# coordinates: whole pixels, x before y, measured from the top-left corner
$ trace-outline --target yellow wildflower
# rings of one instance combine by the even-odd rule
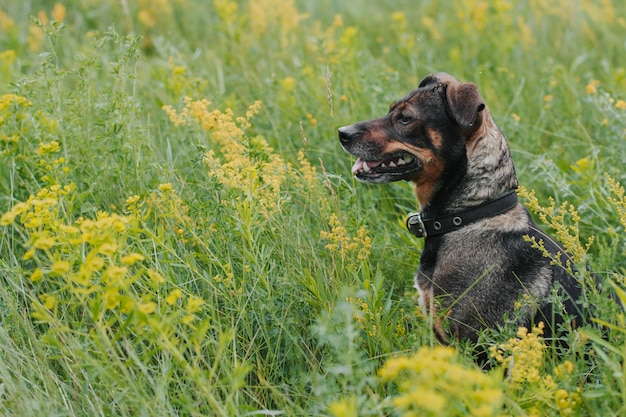
[[[146,258],[142,255],[137,253],[132,253],[122,257],[121,262],[125,265],[133,265],[134,263],[143,261]]]
[[[115,254],[117,250],[117,245],[114,243],[103,243],[98,249],[98,253],[107,256],[111,256]]]
[[[574,369],[574,366],[572,362],[568,360],[567,360],[561,364],[558,365],[554,370],[554,374],[557,378],[562,379],[566,377],[572,373]]]
[[[31,248],[23,255],[22,259],[26,261],[27,260],[32,259],[35,254],[35,248]]]
[[[125,314],[127,314],[131,312],[135,307],[135,302],[131,299],[126,299],[122,302],[120,302],[121,306],[120,307],[120,311]]]
[[[391,17],[394,22],[400,25],[402,25],[406,24],[407,18],[406,19],[406,14],[403,12],[395,12],[393,13],[392,13]]]
[[[347,399],[343,399],[332,402],[328,407],[328,410],[331,416],[338,417],[358,417],[356,397],[352,396]]]
[[[6,33],[8,33],[15,25],[15,23],[13,19],[9,16],[0,8],[0,28]]]
[[[162,284],[166,282],[166,279],[158,272],[152,269],[148,269],[147,272],[149,278],[154,282],[158,284]]]
[[[282,46],[286,46],[292,42],[292,36],[300,27],[300,22],[308,17],[308,15],[298,13],[298,9],[295,0],[256,0],[247,3],[247,16],[249,16],[249,24],[252,37],[255,41],[260,36],[271,31],[279,31],[279,39]],[[225,20],[225,22],[236,20],[233,18]]]
[[[439,347],[431,348],[425,347],[420,349],[410,357],[401,357],[389,359],[378,372],[383,381],[393,381],[398,388],[398,395],[392,399],[394,405],[403,411],[405,416],[415,416],[420,415],[429,416],[452,415],[443,413],[448,409],[470,409],[470,415],[481,416],[490,416],[497,415],[503,402],[504,396],[498,379],[482,372],[476,367],[462,365],[459,357],[451,347]]]
[[[42,233],[34,242],[32,245],[32,248],[37,249],[44,250],[48,250],[52,248],[56,243],[55,238],[46,233]]]
[[[13,224],[16,217],[27,211],[30,207],[29,203],[19,202],[12,207],[8,212],[4,213],[0,219],[0,226],[7,226]]]
[[[626,101],[621,99],[615,103],[615,107],[620,110],[626,110]]]
[[[173,289],[165,299],[166,303],[170,305],[172,305],[176,303],[179,298],[183,295],[182,291],[179,289]]]
[[[156,25],[157,21],[156,17],[152,11],[148,9],[141,9],[138,11],[137,18],[139,22],[140,22],[147,27],[152,27]]]
[[[69,271],[71,267],[69,262],[60,260],[54,263],[50,268],[50,272],[53,274],[57,275],[61,275]]]
[[[53,153],[57,152],[61,149],[59,143],[56,141],[52,141],[48,143],[40,143],[39,147],[36,149],[36,153],[40,155],[44,155]]]
[[[236,2],[229,0],[214,0],[213,4],[216,11],[221,20],[228,25],[232,25],[237,18],[238,6]]]
[[[610,191],[613,196],[609,197],[609,200],[613,206],[617,209],[620,220],[620,222],[625,229],[626,227],[626,193],[623,186],[619,182],[613,178],[606,174],[607,183],[608,183]]]
[[[293,90],[297,83],[296,79],[293,77],[287,77],[281,80],[281,86],[284,90],[289,92]]]
[[[597,80],[593,80],[589,82],[585,88],[586,93],[589,94],[594,94],[597,92],[597,88],[596,87],[601,83]]]
[[[156,309],[157,305],[155,302],[150,301],[148,302],[141,303],[137,305],[137,310],[142,313],[145,314],[149,314],[153,313]]]
[[[56,297],[52,294],[42,294],[39,298],[41,299],[43,306],[49,310],[53,309],[56,304]]]
[[[203,307],[204,301],[202,298],[192,295],[190,295],[187,301],[187,306],[186,308],[187,312],[188,312],[192,314],[198,311]]]
[[[119,285],[123,284],[123,280],[128,271],[128,267],[122,267],[114,265],[108,268],[105,272],[105,277],[106,281],[112,285]]]
[[[5,94],[0,97],[0,111],[2,111],[9,107],[13,105],[25,107],[31,106],[33,104],[29,100],[24,97],[13,94]]]
[[[197,318],[194,315],[190,314],[188,314],[183,317],[181,321],[183,324],[188,325]]]
[[[126,207],[133,206],[140,200],[140,196],[136,195],[133,195],[133,196],[127,198],[127,200],[125,201]]]
[[[43,277],[43,272],[40,268],[36,268],[32,273],[30,277],[30,279],[32,282],[36,282],[41,280]]]
[[[105,261],[100,257],[92,253],[92,254],[89,255],[85,261],[82,266],[88,270],[92,272],[97,272],[101,270],[104,266],[105,265]]]
[[[541,321],[530,333],[526,327],[519,327],[517,334],[517,338],[511,339],[496,350],[491,349],[492,357],[496,357],[499,361],[508,365],[506,361],[507,357],[512,357],[512,366],[509,372],[511,380],[514,384],[521,384],[525,382],[536,382],[540,380],[541,376],[539,371],[543,361],[543,354],[545,349],[545,345],[541,336],[543,332],[544,325]],[[507,356],[502,355],[506,352]],[[496,356],[493,352],[497,352]]]
[[[55,20],[59,22],[63,22],[65,20],[66,14],[66,9],[64,5],[60,3],[55,3],[55,4],[51,13],[51,17]]]
[[[108,309],[113,309],[119,306],[121,299],[118,288],[112,287],[108,287],[105,291],[103,295],[105,302],[105,307]]]

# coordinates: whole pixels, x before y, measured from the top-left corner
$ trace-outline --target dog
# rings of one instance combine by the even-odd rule
[[[544,337],[555,335],[568,322],[573,328],[587,321],[581,300],[583,288],[567,266],[573,266],[562,246],[548,236],[535,224],[526,208],[518,202],[516,191],[518,183],[507,139],[494,121],[475,84],[459,81],[444,72],[425,76],[417,89],[392,104],[387,115],[377,119],[358,122],[338,129],[339,140],[344,150],[358,158],[351,170],[359,181],[367,183],[384,183],[403,180],[412,182],[421,211],[409,217],[407,225],[416,236],[425,238],[419,269],[415,276],[415,286],[419,292],[421,309],[432,318],[434,334],[444,343],[450,343],[452,338],[469,340],[476,344],[483,329],[496,329],[512,321],[526,328],[544,322]],[[543,251],[532,245],[531,238],[543,242]]]

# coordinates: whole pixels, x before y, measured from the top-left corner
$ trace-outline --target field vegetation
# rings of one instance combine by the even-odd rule
[[[623,312],[607,294],[609,289],[625,300],[626,159],[626,3],[619,0],[493,0],[354,0],[350,1],[242,0],[0,0],[0,415],[17,416],[626,416],[626,325]],[[568,335],[569,348],[559,356],[543,342],[541,326],[531,329],[508,327],[486,332],[481,341],[492,353],[493,370],[484,373],[474,363],[467,343],[440,346],[419,310],[412,282],[422,245],[403,228],[405,215],[418,208],[409,183],[372,186],[356,183],[349,171],[354,160],[339,148],[337,127],[384,114],[390,103],[417,86],[422,77],[434,71],[446,71],[460,80],[475,82],[500,127],[509,138],[525,202],[546,230],[559,238],[583,265],[588,264],[605,280],[604,292],[587,286],[585,301],[604,330],[590,325]],[[576,276],[588,283],[588,272]]]

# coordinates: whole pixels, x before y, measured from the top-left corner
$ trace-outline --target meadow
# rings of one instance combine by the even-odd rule
[[[623,312],[605,292],[587,287],[585,303],[593,306],[597,325],[570,333],[568,350],[559,355],[542,341],[541,330],[509,327],[485,332],[481,342],[492,351],[492,370],[484,373],[474,363],[467,343],[440,346],[419,310],[412,280],[423,244],[404,229],[405,214],[418,208],[410,184],[364,185],[351,177],[352,157],[340,150],[337,127],[385,114],[390,103],[415,88],[423,76],[439,70],[476,84],[498,124],[509,138],[524,201],[545,229],[559,238],[582,265],[589,264],[625,302],[626,152],[626,3],[618,0],[464,0],[354,0],[350,1],[260,0],[0,0],[0,416],[622,416],[626,414],[626,325]]]

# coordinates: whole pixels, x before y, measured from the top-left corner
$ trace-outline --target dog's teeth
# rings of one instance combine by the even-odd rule
[[[381,166],[383,168],[387,168],[387,165],[385,163],[381,163],[380,167]]]
[[[399,157],[398,164],[399,165],[403,165],[407,163],[402,157],[400,159]]]
[[[396,166],[396,164],[392,161],[391,160],[388,166],[390,168],[395,168]]]
[[[370,167],[368,165],[366,161],[363,165],[362,169],[363,170],[361,171],[366,173],[370,171]]]

